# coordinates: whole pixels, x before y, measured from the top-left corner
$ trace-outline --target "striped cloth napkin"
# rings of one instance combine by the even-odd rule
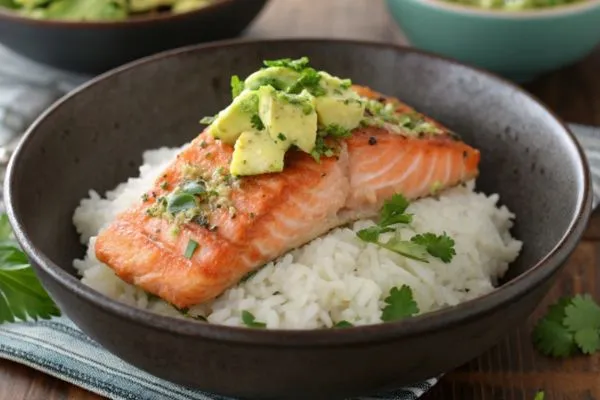
[[[0,356],[28,366],[111,399],[144,400],[173,399],[224,400],[228,398],[179,386],[148,374],[114,356],[84,334],[66,316],[46,321],[0,325]],[[38,65],[17,56],[0,46],[0,184],[3,179],[6,164],[22,133],[35,117],[54,101],[89,78],[88,77],[69,74]],[[592,168],[596,198],[600,198],[600,129],[576,125],[570,126],[586,150]],[[359,399],[415,400],[431,389],[437,382],[437,378],[433,378],[386,394],[363,397]],[[0,200],[3,195],[0,188]]]

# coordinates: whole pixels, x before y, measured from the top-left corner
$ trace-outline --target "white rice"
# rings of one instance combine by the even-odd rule
[[[490,292],[520,252],[523,243],[512,238],[509,231],[514,215],[505,207],[497,207],[499,196],[476,193],[472,183],[446,191],[438,199],[428,198],[413,202],[407,211],[415,215],[411,227],[400,230],[403,239],[423,232],[446,233],[454,239],[456,254],[448,265],[433,257],[428,264],[411,260],[358,239],[355,232],[374,223],[366,220],[356,222],[350,227],[338,228],[269,264],[248,280],[229,289],[213,302],[191,308],[187,314],[204,316],[210,323],[243,326],[241,314],[244,310],[251,312],[257,320],[267,324],[267,328],[310,329],[330,327],[343,319],[357,325],[379,323],[385,299],[393,287],[410,286],[421,313],[457,304]],[[84,260],[74,260],[74,266],[80,273],[85,284],[116,300],[161,314],[182,317],[181,313],[165,302],[148,295],[142,290],[120,280],[108,267],[97,260],[93,251],[95,236],[121,212],[139,200],[142,193],[152,186],[155,179],[180,150],[163,148],[145,152],[139,176],[122,183],[103,197],[91,190],[74,213],[73,220],[83,243],[89,246]]]

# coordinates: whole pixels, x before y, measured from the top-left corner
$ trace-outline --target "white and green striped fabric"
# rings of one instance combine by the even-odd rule
[[[110,353],[84,334],[65,316],[46,321],[0,325],[0,356],[26,365],[68,382],[112,399],[127,400],[228,400],[229,398],[186,388],[155,377],[126,363]],[[361,400],[378,399],[401,400],[416,400],[437,382],[434,378],[390,393],[357,398]]]

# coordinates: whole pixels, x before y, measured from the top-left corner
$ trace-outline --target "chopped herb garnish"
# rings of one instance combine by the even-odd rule
[[[453,239],[447,236],[445,232],[441,235],[436,235],[432,233],[428,233],[417,235],[411,238],[411,242],[424,246],[429,254],[440,259],[448,264],[456,253],[454,247],[455,243]]]
[[[197,195],[202,194],[206,192],[206,187],[204,183],[202,182],[194,181],[190,181],[185,183],[181,186],[181,192],[182,192],[193,195]]]
[[[160,187],[161,189],[166,190],[167,190],[168,186],[168,182],[167,181],[163,181],[162,183],[161,181]]]
[[[408,285],[403,285],[400,289],[393,287],[390,291],[389,296],[384,300],[387,305],[382,311],[381,320],[387,322],[401,320],[419,313],[419,308],[413,297],[412,289]]]
[[[194,253],[197,249],[199,245],[197,242],[192,239],[189,239],[184,253],[184,257],[188,259],[191,259]]]
[[[257,322],[254,315],[248,311],[244,310],[243,312],[242,310],[242,320],[245,325],[252,328],[265,328],[266,324],[261,322]]]
[[[316,97],[321,96],[327,94],[324,88],[320,86],[321,75],[313,68],[307,68],[302,71],[300,78],[290,86],[287,90],[288,93],[294,94],[298,94],[304,90],[307,90],[311,94]]]
[[[352,84],[352,83],[351,79],[343,79],[340,85],[340,88],[344,90],[346,90],[350,88]]]
[[[206,148],[208,145],[205,140],[202,140],[200,144],[201,149],[202,148]]]
[[[325,142],[322,136],[317,135],[315,146],[311,152],[311,156],[316,160],[314,161],[320,162],[321,157],[330,157],[334,156],[334,149],[328,146]]]
[[[337,124],[329,124],[331,125],[327,125],[324,129],[324,133],[327,135],[330,135],[337,138],[346,138],[351,137],[351,131]]]
[[[142,194],[141,198],[143,202],[147,202],[149,199],[149,197],[147,193],[143,193],[145,194]]]
[[[240,80],[239,76],[235,75],[233,75],[230,81],[232,98],[235,99],[245,88],[244,82]]]
[[[216,119],[218,115],[218,114],[214,116],[209,116],[203,117],[200,121],[201,124],[208,125],[212,124]]]
[[[562,298],[548,308],[546,315],[538,322],[533,331],[533,341],[539,351],[545,355],[555,357],[566,357],[574,355],[579,352],[586,354],[592,354],[600,350],[600,307],[589,294],[575,296],[571,298]]]
[[[183,192],[175,193],[168,197],[167,210],[170,214],[174,215],[197,207],[197,203],[195,197],[191,194]]]
[[[351,323],[345,320],[343,320],[338,322],[332,327],[337,328],[347,328],[355,326]]]
[[[259,131],[264,129],[265,128],[263,123],[258,114],[254,114],[251,118],[251,123],[254,129],[259,130]]]
[[[286,141],[287,139],[287,138],[283,133],[279,133],[277,136],[277,138],[281,141]]]
[[[308,67],[310,61],[308,57],[302,57],[302,58],[294,60],[290,58],[286,58],[275,60],[268,60],[262,61],[266,67],[282,67],[291,69],[295,71],[300,72]]]

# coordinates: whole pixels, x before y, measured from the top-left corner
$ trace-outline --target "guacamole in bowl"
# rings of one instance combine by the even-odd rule
[[[474,7],[478,7],[486,9],[493,9],[510,11],[514,11],[538,9],[562,6],[587,1],[589,0],[443,0],[451,3],[455,3]]]

